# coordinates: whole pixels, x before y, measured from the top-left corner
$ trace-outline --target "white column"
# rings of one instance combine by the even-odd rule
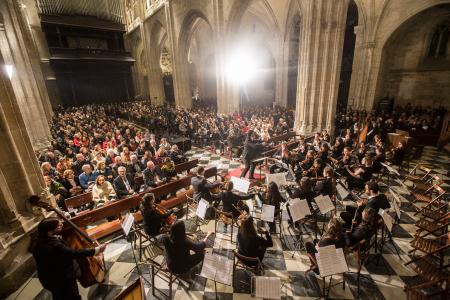
[[[334,127],[334,123],[342,55],[348,0],[305,0],[301,22],[301,38],[299,50],[299,63],[297,97],[295,127],[301,134],[309,134],[324,129],[331,131]]]

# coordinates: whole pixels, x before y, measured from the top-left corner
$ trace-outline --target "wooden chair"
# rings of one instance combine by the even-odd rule
[[[239,227],[235,220],[234,219],[232,213],[230,213],[224,212],[216,208],[214,208],[215,212],[215,232],[217,232],[217,226],[219,222],[223,223],[226,227],[230,226],[231,227],[230,240],[233,244],[234,227]]]
[[[239,267],[252,273],[256,276],[263,276],[264,274],[264,266],[263,264],[258,257],[250,257],[239,254],[237,250],[233,250],[234,255],[233,270],[233,278],[236,278],[235,273],[236,275],[236,269]],[[238,283],[248,285],[250,283],[241,281]]]
[[[81,194],[65,199],[64,201],[66,208],[68,211],[73,209],[75,210],[88,205],[93,205],[93,199],[92,192],[89,192]]]
[[[404,182],[407,180],[408,180],[414,183],[421,182],[425,183],[428,179],[431,172],[431,169],[424,166],[420,164],[417,164],[410,172],[409,174],[405,175]],[[417,170],[419,170],[423,172],[425,174],[421,175],[417,174]]]
[[[140,275],[136,280],[127,287],[116,296],[115,295],[114,300],[144,300],[146,299],[145,294],[144,281],[143,279]]]
[[[431,235],[436,236],[434,237],[440,236],[448,232],[448,227],[450,224],[450,212],[445,214],[439,218],[434,220],[430,220],[424,217],[418,220],[415,225],[416,225],[417,229],[417,233],[420,234],[424,233],[425,234],[421,236],[423,237],[427,237],[425,236]]]
[[[190,283],[182,279],[183,276],[186,276],[186,274],[177,274],[170,271],[167,266],[165,260],[162,264],[152,260],[151,266],[151,275],[152,295],[157,297],[156,293],[157,289],[158,291],[169,299],[172,299],[173,289],[172,287],[174,283],[178,281],[180,284],[184,286],[183,280],[190,287]],[[169,292],[167,295],[156,287],[155,280],[157,275],[162,281],[166,282],[168,286]]]
[[[433,175],[430,175],[428,180],[425,181],[427,182],[418,182],[414,183],[413,193],[414,192],[423,193],[435,185],[440,186],[442,185],[443,181],[443,179],[437,174]]]
[[[421,211],[421,208],[414,203],[418,202],[427,203],[426,207],[435,206],[440,204],[440,200],[444,198],[444,195],[447,193],[441,187],[435,184],[423,193],[412,193],[415,199],[411,202],[414,206],[416,210]]]

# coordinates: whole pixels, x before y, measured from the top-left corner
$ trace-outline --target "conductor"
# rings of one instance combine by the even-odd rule
[[[249,130],[247,133],[246,139],[245,140],[243,154],[242,154],[245,166],[240,176],[241,178],[246,176],[247,172],[250,171],[249,178],[250,179],[254,179],[255,164],[251,162],[256,157],[263,147],[263,144],[255,139],[254,138],[254,134],[253,130]]]

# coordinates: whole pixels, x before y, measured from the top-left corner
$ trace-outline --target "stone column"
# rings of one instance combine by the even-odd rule
[[[0,139],[2,143],[0,150],[0,204],[0,299],[15,290],[29,278],[34,271],[34,263],[31,255],[27,249],[29,244],[29,235],[44,214],[38,212],[34,214],[26,200],[33,194],[41,194],[44,187],[43,178],[32,145],[29,135],[26,130],[26,125],[20,109],[22,105],[16,95],[10,80],[3,69],[0,72]],[[5,62],[0,52],[0,66],[4,66]]]
[[[224,15],[224,5],[223,0],[214,0],[213,5],[214,12],[215,44],[216,74],[217,101],[218,113],[229,114],[240,111],[239,102],[239,86],[237,85],[227,78],[226,72],[227,62],[231,53],[230,48],[232,45],[231,36],[226,31],[226,23]]]
[[[0,51],[4,59],[5,64],[12,65],[13,69],[13,74],[11,80],[14,92],[19,103],[21,112],[26,121],[25,123],[32,139],[32,143],[35,149],[41,149],[49,145],[51,139],[47,117],[46,116],[50,114],[43,108],[46,101],[47,94],[45,88],[39,89],[36,74],[42,73],[39,67],[35,62],[38,58],[35,54],[36,50],[34,45],[30,37],[28,26],[23,18],[21,9],[17,1],[8,0],[0,2],[0,10],[2,14],[0,18]]]
[[[165,1],[165,12],[167,28],[167,32],[172,55],[173,80],[175,101],[176,105],[188,108],[192,107],[192,97],[189,85],[188,77],[188,64],[186,61],[186,53],[181,53],[185,50],[180,48],[181,47],[176,40],[177,35],[175,34],[174,17],[172,5],[172,1]]]
[[[332,131],[334,127],[334,123],[343,46],[348,0],[305,0],[303,4],[303,12],[301,22],[301,36],[299,52],[299,63],[297,97],[295,125],[296,130],[303,134],[309,134],[324,129]]]

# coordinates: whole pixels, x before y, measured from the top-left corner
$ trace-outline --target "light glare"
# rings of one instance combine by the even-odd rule
[[[258,68],[254,54],[250,49],[242,48],[235,51],[228,61],[226,69],[227,76],[229,80],[239,84],[245,84],[251,79],[255,77]]]
[[[13,66],[11,65],[5,65],[5,67],[6,73],[10,80],[12,79],[13,73]]]

